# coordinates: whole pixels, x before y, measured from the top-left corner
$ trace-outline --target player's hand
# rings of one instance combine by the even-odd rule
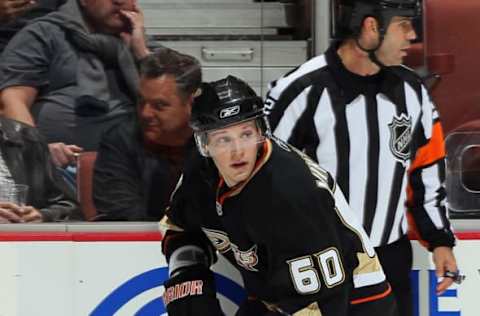
[[[65,167],[74,164],[77,155],[83,151],[83,148],[79,147],[75,145],[67,145],[63,143],[60,142],[56,143],[52,143],[48,144],[51,156],[53,161],[56,166],[61,167]]]
[[[27,11],[33,8],[37,3],[33,0],[0,0],[0,22],[8,22],[13,20]]]
[[[137,3],[137,1],[134,1],[132,10],[124,10],[120,11],[123,16],[127,19],[130,24],[131,28],[131,32],[122,32],[120,35],[124,41],[132,50],[136,58],[140,59],[144,57],[150,53],[147,47],[145,38],[144,15]]]
[[[25,221],[22,217],[22,208],[19,206],[13,203],[9,202],[0,202],[0,223],[22,223]]]
[[[452,248],[443,246],[441,247],[436,247],[433,251],[433,260],[435,264],[436,268],[436,274],[438,278],[443,278],[443,280],[438,284],[436,289],[437,295],[441,295],[447,288],[451,286],[454,281],[451,277],[444,277],[445,272],[448,271],[454,272],[458,271],[456,260],[453,253]]]
[[[21,218],[25,221],[23,222],[32,223],[38,223],[43,222],[43,217],[39,211],[35,208],[32,206],[24,206],[22,209],[22,214]]]

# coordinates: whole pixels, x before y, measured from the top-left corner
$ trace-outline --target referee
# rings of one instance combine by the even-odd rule
[[[412,265],[412,248],[407,236],[407,229],[415,229],[433,254],[438,277],[448,276],[437,285],[437,294],[445,291],[459,274],[452,250],[455,240],[445,209],[444,168],[444,138],[438,113],[421,81],[413,71],[401,65],[407,50],[416,36],[411,20],[421,16],[420,0],[343,0],[336,8],[335,36],[339,39],[322,55],[315,57],[271,84],[265,105],[275,135],[302,150],[317,161],[335,177],[351,206],[358,214],[375,247],[396,296],[401,316],[412,315],[412,293],[409,276]]]

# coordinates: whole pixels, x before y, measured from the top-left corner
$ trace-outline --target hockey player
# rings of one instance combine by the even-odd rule
[[[162,219],[161,227],[167,228],[163,243],[163,251],[167,258],[170,278],[165,284],[164,301],[170,316],[201,315],[222,315],[215,294],[212,273],[209,268],[218,252],[227,258],[241,273],[249,299],[239,308],[237,315],[310,315],[315,316],[376,315],[389,316],[396,315],[394,299],[376,255],[363,229],[349,208],[340,190],[328,173],[297,149],[271,137],[263,112],[263,102],[247,84],[237,78],[230,76],[219,81],[204,85],[202,95],[192,107],[191,124],[200,154],[188,166],[175,192],[166,218]]]
[[[270,120],[274,135],[302,150],[333,175],[352,208],[360,219],[376,250],[395,295],[402,316],[412,315],[412,290],[409,276],[412,266],[412,249],[407,236],[407,208],[412,218],[410,227],[417,227],[421,237],[432,251],[438,277],[448,276],[437,285],[437,293],[443,293],[455,280],[460,281],[457,265],[452,251],[455,241],[446,212],[444,181],[444,139],[438,113],[421,81],[415,73],[401,64],[411,43],[417,37],[411,21],[421,15],[421,4],[419,0],[340,0],[336,18],[336,41],[323,55],[315,57],[272,84],[266,102],[266,108],[271,109]]]

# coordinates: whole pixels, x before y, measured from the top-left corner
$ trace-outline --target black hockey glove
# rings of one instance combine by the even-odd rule
[[[216,296],[216,290],[212,271],[202,265],[195,265],[183,269],[177,274],[164,283],[165,291],[163,299],[165,305],[169,316],[224,316]]]

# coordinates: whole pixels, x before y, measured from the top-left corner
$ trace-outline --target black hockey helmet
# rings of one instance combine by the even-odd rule
[[[332,38],[337,39],[344,39],[350,37],[355,37],[359,35],[362,25],[364,19],[370,16],[376,18],[379,24],[379,31],[382,37],[384,36],[387,28],[391,20],[394,16],[417,18],[421,17],[422,9],[421,0],[333,0],[333,13]]]
[[[233,76],[229,76],[224,79],[202,85],[202,94],[195,99],[192,109],[190,124],[194,131],[203,131],[220,128],[264,115],[262,99],[256,95],[255,91],[247,84],[243,81]]]
[[[270,134],[269,126],[267,122],[263,108],[263,101],[248,84],[240,79],[233,76],[230,76],[214,82],[202,84],[201,88],[202,92],[200,96],[195,99],[192,109],[190,124],[195,134],[195,138],[200,151],[205,156],[209,156],[206,149],[207,141],[207,133],[210,131],[241,123],[250,120],[256,120],[262,135],[266,136]]]

